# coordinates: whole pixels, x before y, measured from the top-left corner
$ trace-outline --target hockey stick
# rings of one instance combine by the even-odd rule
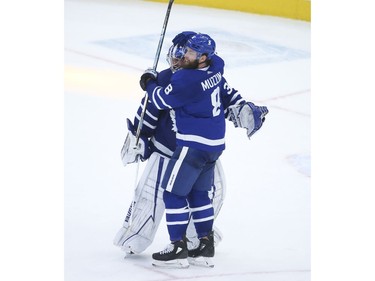
[[[156,70],[160,56],[161,51],[169,18],[169,17],[174,0],[170,0],[167,9],[159,41],[155,57],[153,66],[153,70]],[[142,127],[148,101],[148,97],[147,92],[145,96],[144,102],[142,105],[142,110],[136,133],[136,142],[135,147],[138,147],[141,129]],[[127,228],[130,225],[133,211],[134,209],[135,203],[134,198],[132,202],[129,207],[127,214],[123,223],[123,227]],[[137,182],[139,169],[139,165],[140,161],[139,162],[139,156],[136,161],[137,161],[136,176],[135,185],[135,189],[137,186]]]
[[[156,70],[160,55],[163,42],[169,18],[169,17],[174,0],[170,0],[168,6],[165,17],[162,29],[160,36],[159,42],[156,53],[153,66],[153,70]],[[146,107],[148,102],[148,97],[147,92],[145,96],[144,102],[142,105],[142,110],[141,114],[136,133],[136,146],[138,146],[140,135],[141,130],[143,123],[144,116],[146,111]]]

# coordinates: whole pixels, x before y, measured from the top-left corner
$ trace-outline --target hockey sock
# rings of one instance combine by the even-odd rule
[[[185,235],[187,226],[189,219],[189,209],[186,197],[182,196],[179,196],[167,191],[164,191],[163,198],[165,204],[166,210],[166,218],[167,226],[171,242],[172,241],[184,240],[183,239]]]
[[[194,224],[197,232],[198,238],[206,236],[212,231],[213,226],[214,214],[214,210],[211,201],[209,197],[208,191],[202,191],[192,190],[188,197],[189,204],[193,219]]]

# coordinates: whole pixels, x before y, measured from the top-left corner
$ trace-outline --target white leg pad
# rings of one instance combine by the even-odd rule
[[[128,253],[132,252],[137,254],[143,252],[152,242],[164,213],[165,208],[163,200],[163,191],[160,185],[161,183],[161,177],[164,173],[169,160],[157,153],[153,153],[149,159],[135,191],[134,201],[131,219],[128,224],[124,223],[124,225],[117,233],[113,241],[114,245],[121,247],[121,249]],[[162,158],[164,159],[162,165],[160,159]]]

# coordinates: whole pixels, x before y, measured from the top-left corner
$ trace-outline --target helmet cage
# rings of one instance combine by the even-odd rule
[[[167,61],[171,68],[172,72],[174,72],[181,68],[180,64],[179,64],[181,60],[184,57],[185,53],[185,49],[183,46],[177,45],[172,45],[169,49],[167,56]]]

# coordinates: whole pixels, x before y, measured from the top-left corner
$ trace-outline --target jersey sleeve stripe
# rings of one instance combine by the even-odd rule
[[[238,92],[234,95],[233,96],[231,100],[230,103],[232,105],[239,103],[239,101],[243,101],[243,99]],[[235,100],[239,97],[241,98],[239,100]]]
[[[171,109],[172,107],[170,106],[165,102],[160,94],[161,88],[159,88],[156,92],[156,94],[158,98],[162,103],[165,107]]]
[[[151,129],[154,129],[158,126],[154,125],[151,124],[145,120],[143,122],[144,126],[145,125]]]
[[[148,122],[144,119],[143,121],[143,125],[145,125],[149,128],[151,129],[155,129],[156,127],[156,125],[153,125]],[[136,117],[138,121],[140,121],[140,117],[137,113]]]
[[[163,109],[158,103],[155,98],[155,94],[158,89],[160,90],[160,87],[157,87],[153,90],[152,95],[152,99],[154,104],[157,108],[158,109],[160,110]]]
[[[146,109],[146,115],[150,117],[152,119],[156,121],[159,119]]]

